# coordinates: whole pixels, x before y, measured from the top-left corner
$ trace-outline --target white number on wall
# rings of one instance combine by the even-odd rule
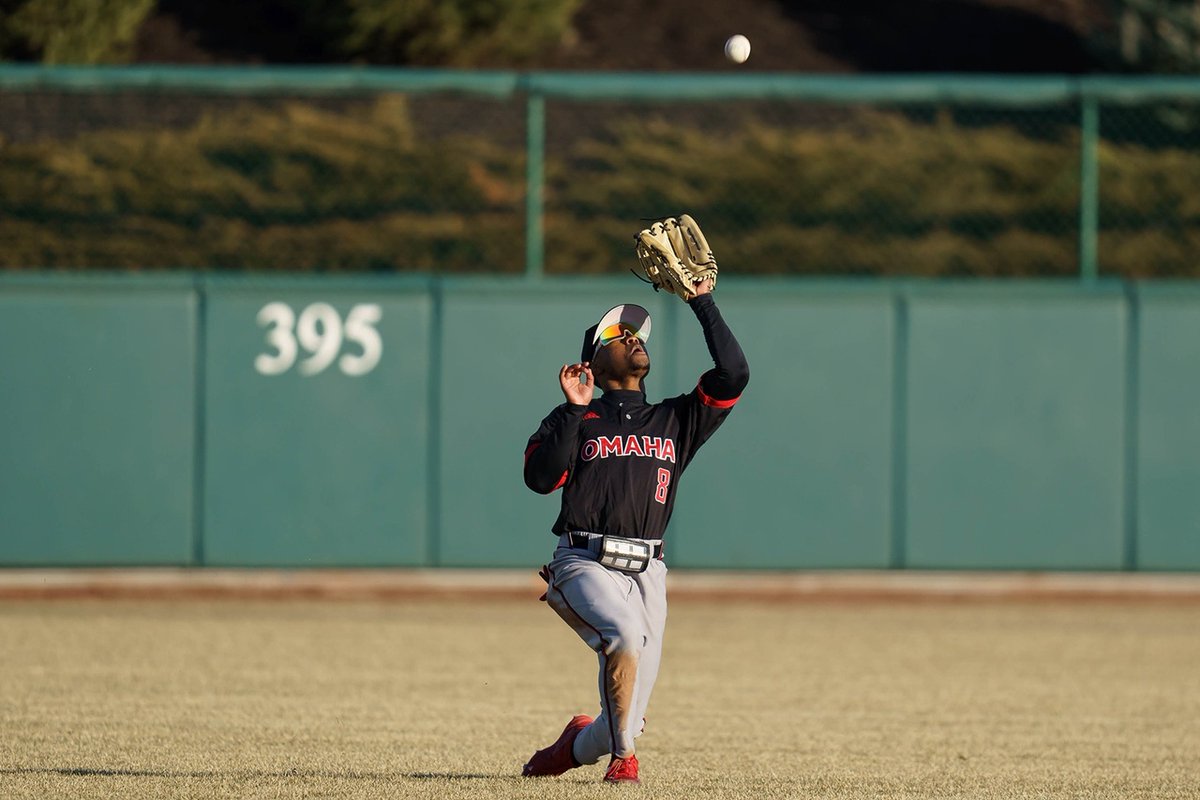
[[[260,309],[257,315],[258,326],[266,328],[266,343],[270,351],[258,355],[255,360],[255,370],[264,375],[280,375],[296,364],[301,347],[306,354],[297,367],[300,375],[311,376],[324,371],[336,360],[342,372],[351,376],[364,376],[376,367],[382,357],[382,341],[376,326],[382,318],[381,308],[375,304],[360,304],[352,307],[346,318],[344,325],[336,309],[327,303],[314,303],[301,310],[298,319],[291,307],[282,302],[272,302]],[[347,352],[338,359],[346,341],[362,352]]]
[[[292,334],[295,317],[290,307],[282,302],[272,302],[260,309],[257,316],[258,325],[267,327],[267,345],[275,349],[275,354],[260,354],[255,361],[257,371],[265,375],[276,375],[284,372],[291,367],[295,360],[297,352],[296,341]]]
[[[381,320],[382,313],[380,307],[374,304],[355,305],[350,311],[345,321],[345,335],[348,340],[359,345],[363,351],[360,355],[346,354],[339,361],[339,366],[346,375],[361,376],[373,370],[380,360],[382,353],[382,341],[378,332],[374,326]]]

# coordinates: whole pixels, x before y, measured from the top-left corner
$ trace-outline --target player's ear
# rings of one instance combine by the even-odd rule
[[[599,348],[595,350],[589,365],[594,377],[598,378],[606,372],[609,360],[607,348]]]

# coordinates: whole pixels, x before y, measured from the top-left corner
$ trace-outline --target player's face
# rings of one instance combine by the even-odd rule
[[[643,377],[648,374],[650,367],[650,358],[642,342],[631,329],[626,329],[620,337],[600,348],[592,364],[593,370],[598,370],[603,374],[620,380],[628,376]]]

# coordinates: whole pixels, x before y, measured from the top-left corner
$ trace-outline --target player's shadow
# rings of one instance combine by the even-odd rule
[[[18,767],[14,768],[0,768],[0,775],[40,774],[79,777],[133,777],[202,779],[207,778],[236,779],[289,778],[325,778],[376,781],[403,779],[426,780],[485,779],[490,780],[520,777],[513,773],[487,774],[483,773],[433,772],[376,772],[292,769],[275,771],[237,770],[202,770],[198,771],[71,767]]]

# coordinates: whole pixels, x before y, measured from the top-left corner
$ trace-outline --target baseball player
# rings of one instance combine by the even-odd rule
[[[715,277],[710,274],[680,292],[698,320],[714,364],[691,392],[653,404],[646,401],[644,382],[652,362],[646,347],[652,325],[648,311],[633,304],[616,306],[585,332],[580,362],[561,367],[558,378],[566,402],[553,410],[529,440],[525,454],[524,479],[529,488],[544,495],[562,488],[561,510],[552,529],[559,541],[552,560],[541,572],[548,585],[544,600],[598,655],[601,711],[595,718],[581,714],[571,718],[555,743],[534,753],[523,767],[524,776],[551,776],[611,756],[604,778],[609,783],[639,782],[634,740],[644,730],[645,714],[658,671],[667,611],[662,539],[674,505],[679,478],[698,449],[726,419],[749,380],[749,368],[742,350],[720,314],[711,294]],[[593,400],[596,386],[604,393]]]

